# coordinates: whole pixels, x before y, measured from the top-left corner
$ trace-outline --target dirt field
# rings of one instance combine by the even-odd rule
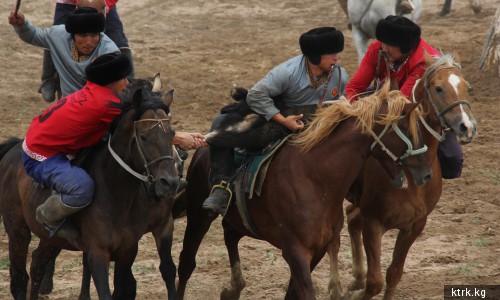
[[[347,41],[341,61],[351,76],[358,66],[346,19],[336,1],[297,1],[258,0],[252,1],[220,0],[211,1],[191,0],[178,1],[143,0],[119,2],[119,10],[134,53],[136,75],[142,78],[161,71],[164,84],[175,89],[173,112],[174,124],[178,130],[207,132],[211,122],[221,106],[229,101],[229,90],[236,85],[250,87],[275,65],[300,53],[298,38],[301,33],[318,26],[336,26],[344,31]],[[465,162],[462,178],[445,182],[443,196],[428,220],[427,227],[411,249],[397,295],[397,299],[443,299],[443,284],[500,284],[500,202],[499,135],[498,88],[500,81],[495,72],[480,73],[479,61],[489,26],[500,0],[482,0],[484,10],[476,16],[468,6],[468,1],[454,1],[451,14],[443,18],[438,16],[443,0],[426,0],[420,23],[423,29],[423,37],[434,46],[448,52],[455,48],[461,53],[464,74],[474,88],[470,100],[478,124],[479,135],[472,144],[464,146]],[[16,3],[12,1],[1,1],[0,50],[0,63],[2,74],[0,78],[0,140],[13,136],[23,137],[32,118],[48,105],[37,92],[41,69],[42,51],[19,40],[6,19]],[[240,244],[243,269],[247,284],[241,299],[283,299],[290,272],[279,251],[266,243],[246,238]],[[187,299],[217,299],[222,287],[229,282],[230,272],[219,219],[213,225],[201,246],[197,261],[198,265],[187,288]],[[166,297],[166,290],[158,270],[159,261],[151,234],[141,240],[139,254],[134,265],[134,273],[138,283],[138,299],[161,299]],[[57,260],[55,289],[48,299],[77,299],[81,274],[81,254],[65,251]],[[37,26],[50,27],[54,6],[52,1],[23,1],[21,9]],[[10,299],[7,240],[4,230],[0,226],[0,299]],[[312,274],[319,299],[326,298],[329,269],[326,257]],[[350,255],[347,233],[344,229],[340,257],[341,282],[345,287],[350,279]],[[178,261],[186,219],[176,220],[174,248],[174,258]],[[384,239],[383,266],[385,270],[390,259],[395,232],[389,232]]]

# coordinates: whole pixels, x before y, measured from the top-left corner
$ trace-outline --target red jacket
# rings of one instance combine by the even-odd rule
[[[357,100],[357,94],[365,92],[375,78],[383,83],[387,77],[387,67],[384,59],[382,57],[379,69],[379,74],[375,74],[378,60],[378,56],[382,43],[379,41],[374,41],[369,47],[358,69],[352,78],[348,83],[346,87],[346,97],[352,101]],[[422,39],[417,48],[413,50],[406,62],[400,67],[397,73],[391,69],[390,74],[392,80],[397,79],[399,89],[404,96],[410,98],[414,86],[417,79],[421,78],[426,68],[423,49],[425,49],[429,55],[433,56],[440,55],[440,52],[432,47]]]
[[[56,154],[61,153],[68,155],[76,155],[80,149],[94,145],[101,139],[108,129],[110,124],[116,116],[120,114],[120,109],[108,107],[111,102],[120,102],[119,98],[109,88],[95,84],[91,82],[88,82],[82,89],[59,100],[44,111],[41,115],[34,117],[32,122],[29,127],[23,147],[24,151],[32,158],[41,161]]]

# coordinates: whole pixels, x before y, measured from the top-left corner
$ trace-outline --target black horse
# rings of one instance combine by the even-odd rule
[[[26,269],[28,249],[32,231],[41,239],[32,255],[31,276],[31,299],[37,299],[41,282],[48,262],[53,261],[62,249],[82,250],[86,259],[84,263],[90,270],[100,299],[112,299],[108,275],[110,261],[115,260],[115,269],[113,298],[133,299],[136,294],[136,282],[130,269],[138,252],[138,242],[145,233],[153,232],[161,262],[160,270],[167,287],[169,298],[175,298],[175,284],[176,268],[171,255],[173,228],[172,207],[179,182],[179,178],[173,153],[172,142],[175,133],[170,124],[169,107],[173,98],[172,91],[164,95],[147,80],[132,81],[126,92],[121,106],[122,112],[111,125],[109,140],[95,146],[81,165],[94,179],[96,187],[92,204],[74,216],[71,221],[80,229],[81,234],[77,241],[78,249],[59,237],[49,238],[47,232],[35,219],[35,210],[52,191],[35,186],[23,169],[20,144],[11,141],[0,145],[0,175],[0,200],[1,212],[9,239],[10,285],[11,293],[15,299],[25,299],[27,294],[28,275]]]

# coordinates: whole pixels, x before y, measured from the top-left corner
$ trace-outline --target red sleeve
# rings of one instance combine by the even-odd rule
[[[119,0],[105,0],[106,4],[108,8],[109,9],[110,9],[114,6],[115,6],[118,1]]]
[[[380,47],[380,42],[375,42],[371,44],[362,60],[360,66],[346,86],[346,96],[351,102],[356,100],[358,94],[365,92],[370,85],[373,80],[375,76],[377,62],[378,56],[378,51]]]
[[[400,88],[400,92],[407,98],[410,99],[411,97],[413,88],[417,80],[421,78],[423,75],[425,71],[426,67],[425,63],[421,63],[412,68],[410,72],[407,76],[407,78],[404,83]]]

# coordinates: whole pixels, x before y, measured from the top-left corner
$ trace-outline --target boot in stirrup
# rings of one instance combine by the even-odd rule
[[[209,210],[218,214],[224,215],[226,211],[229,202],[232,196],[232,191],[231,191],[229,182],[222,180],[221,183],[213,186],[210,196],[206,199],[202,205],[203,209]]]

